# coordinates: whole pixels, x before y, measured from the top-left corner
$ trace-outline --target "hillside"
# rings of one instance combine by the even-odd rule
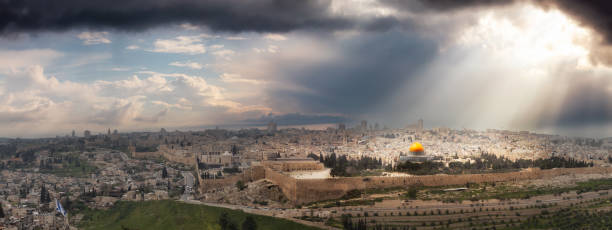
[[[161,201],[131,202],[118,202],[111,208],[107,210],[92,210],[84,212],[85,216],[78,226],[84,229],[103,229],[107,230],[114,229],[144,229],[151,230],[158,229],[162,230],[183,229],[221,229],[218,223],[220,215],[225,212],[228,214],[230,221],[240,228],[241,224],[245,220],[247,216],[253,216],[257,224],[257,229],[303,229],[308,230],[316,228],[277,218],[250,214],[239,211],[202,205],[189,204],[168,200]]]

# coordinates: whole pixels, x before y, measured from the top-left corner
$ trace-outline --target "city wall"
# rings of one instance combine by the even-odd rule
[[[133,152],[131,153],[134,158],[145,159],[157,158],[158,157],[162,155],[158,152]]]
[[[255,181],[257,180],[264,179],[266,174],[264,167],[260,166],[253,166],[252,168],[246,169],[241,173],[226,177],[217,179],[200,179],[199,175],[195,176],[198,180],[200,185],[200,192],[204,192],[213,190],[221,188],[227,186],[231,186],[235,185],[238,181],[249,182]],[[198,168],[198,174],[202,173]]]
[[[265,161],[261,163],[264,167],[273,169],[279,171],[285,172],[298,171],[320,170],[324,169],[324,165],[322,163],[314,161]]]
[[[528,169],[516,172],[500,173],[478,174],[442,175],[409,176],[391,177],[372,176],[368,177],[342,177],[322,179],[296,179],[285,174],[276,168],[268,167],[264,164],[261,166],[253,166],[250,171],[246,170],[242,173],[234,176],[221,179],[201,179],[200,187],[202,192],[230,185],[234,185],[238,180],[247,181],[253,181],[261,179],[266,179],[278,185],[281,189],[285,196],[295,204],[302,204],[324,200],[337,199],[345,195],[348,191],[378,188],[406,187],[416,185],[431,186],[454,185],[463,185],[470,183],[513,181],[533,179],[544,179],[564,175],[587,174],[608,174],[612,173],[612,168],[593,167],[589,168],[564,168],[545,170],[541,170],[537,168]]]
[[[403,177],[350,177],[319,179],[301,179],[297,181],[295,190],[292,189],[287,192],[297,191],[295,195],[291,195],[296,199],[289,199],[298,204],[308,203],[322,200],[337,199],[345,195],[348,191],[355,190],[361,190],[373,188],[386,188],[410,186],[416,185],[431,186],[454,185],[464,185],[468,183],[498,182],[505,181],[514,181],[532,179],[544,179],[564,175],[587,174],[608,174],[612,173],[612,168],[593,167],[589,168],[562,168],[546,170],[542,170],[535,168],[525,170],[517,172],[481,174],[443,175],[409,176]]]

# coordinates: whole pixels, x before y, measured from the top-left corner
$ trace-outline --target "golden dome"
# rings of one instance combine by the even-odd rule
[[[410,146],[409,151],[412,152],[422,152],[424,151],[424,147],[418,142],[415,142]]]

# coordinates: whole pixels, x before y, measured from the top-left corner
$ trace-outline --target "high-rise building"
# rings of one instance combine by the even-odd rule
[[[84,132],[84,136],[87,138],[89,138],[91,136],[91,132],[89,130],[85,130]]]
[[[339,123],[338,126],[338,130],[343,131],[346,129],[346,125],[343,123]]]
[[[417,125],[417,129],[418,131],[422,131],[423,129],[423,119],[419,119]]]
[[[72,130],[72,137],[75,137],[75,130]]]
[[[267,126],[267,132],[269,133],[273,133],[277,131],[277,126],[276,122],[272,121],[270,121]]]
[[[360,125],[361,130],[365,131],[366,129],[367,131],[368,125],[367,127],[367,122],[366,120],[362,120],[361,123],[361,127]]]

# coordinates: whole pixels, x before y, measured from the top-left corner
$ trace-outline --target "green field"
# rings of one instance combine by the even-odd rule
[[[227,213],[231,222],[240,229],[243,222],[247,216],[253,216],[257,225],[257,229],[318,229],[313,227],[308,226],[282,219],[245,213],[241,211],[202,205],[188,204],[176,201],[166,200],[160,201],[130,202],[118,202],[111,208],[107,210],[90,210],[82,212],[85,216],[78,225],[83,229],[133,229],[148,230],[161,229],[165,230],[180,229],[221,229],[219,223],[219,218],[222,213]]]

